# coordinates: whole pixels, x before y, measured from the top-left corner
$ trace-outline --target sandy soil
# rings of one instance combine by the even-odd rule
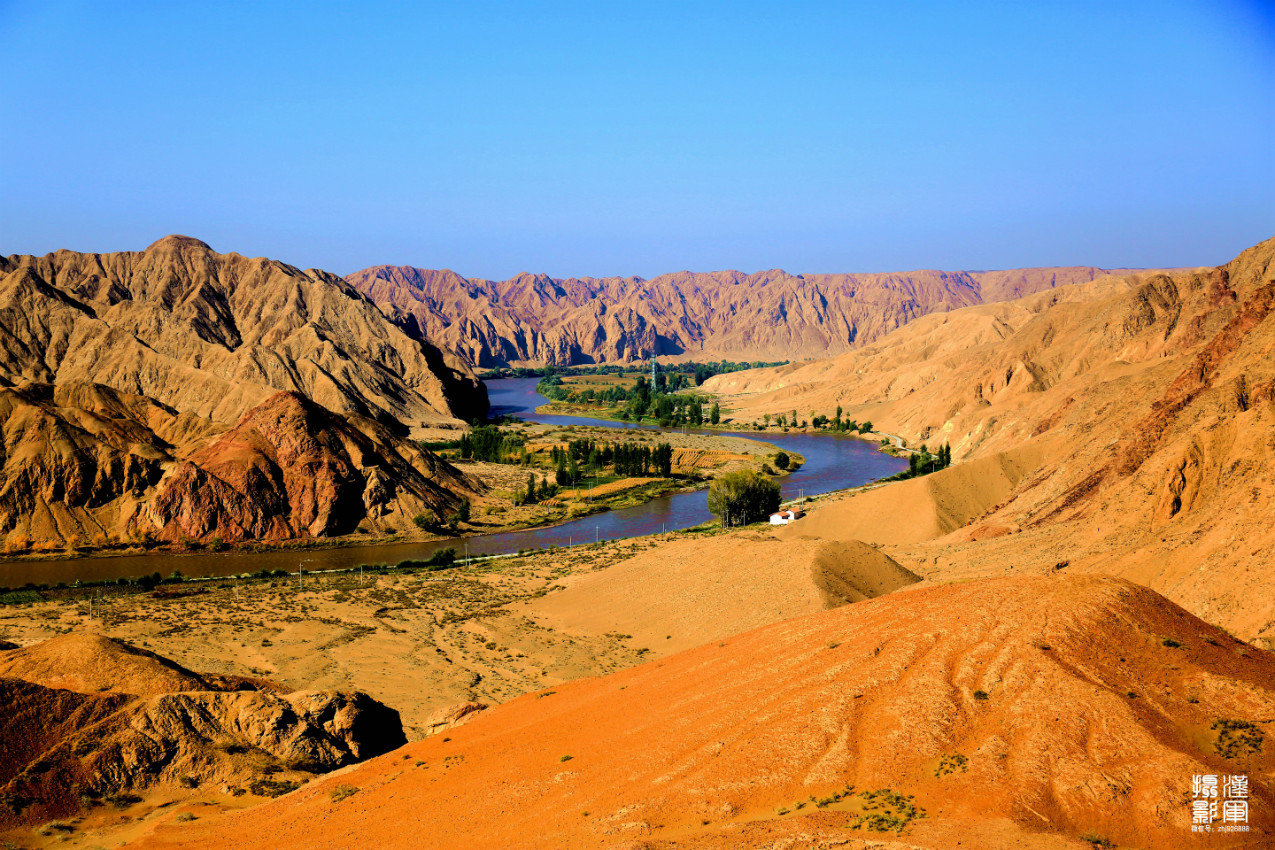
[[[239,847],[432,847],[674,848],[1088,848],[1099,838],[1113,846],[1167,850],[1196,845],[1189,830],[1192,774],[1246,773],[1250,779],[1252,833],[1210,836],[1200,847],[1267,847],[1275,825],[1274,751],[1235,744],[1211,725],[1216,718],[1261,719],[1275,713],[1275,656],[1246,646],[1145,589],[1115,579],[1034,576],[913,589],[771,625],[602,678],[567,683],[486,712],[465,726],[315,783],[249,814],[162,828],[140,846],[195,848],[223,842]],[[338,801],[336,787],[357,788],[357,796]]]
[[[562,579],[563,590],[512,607],[544,626],[572,635],[627,634],[657,658],[769,623],[886,593],[919,579],[870,546],[859,543],[837,544],[811,538],[784,540],[766,528],[707,536],[678,535],[606,570],[574,574]]]
[[[85,602],[53,601],[0,608],[0,637],[24,646],[72,630],[99,633],[156,651],[198,672],[252,675],[268,678],[290,689],[360,689],[400,711],[409,739],[422,735],[427,721],[437,710],[469,699],[494,704],[530,690],[584,675],[596,675],[636,663],[642,655],[623,641],[607,636],[565,636],[509,612],[507,604],[547,593],[564,575],[606,566],[647,543],[618,543],[550,555],[495,560],[468,568],[417,574],[306,576],[304,591],[295,580],[210,582],[189,596],[164,600],[145,595],[112,596],[95,606],[91,620]]]

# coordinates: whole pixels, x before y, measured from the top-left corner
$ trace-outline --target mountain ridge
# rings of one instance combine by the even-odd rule
[[[379,265],[346,275],[346,279],[403,328],[438,340],[477,368],[550,363],[556,365],[642,361],[654,355],[670,360],[785,360],[829,356],[869,343],[921,316],[1107,276],[1110,272],[1096,267],[1054,267],[973,272],[932,270],[854,274],[791,274],[779,268],[750,273],[733,270],[700,273],[681,271],[655,277],[559,278],[524,272],[504,281],[468,279],[451,270]]]
[[[338,276],[319,270],[303,271],[282,261],[218,253],[196,238],[174,235],[160,239],[142,251],[90,254],[61,250],[42,256],[16,255],[0,258],[0,376],[7,384],[85,382],[102,384],[215,420],[232,421],[278,390],[298,390],[333,411],[396,421],[412,429],[464,423],[486,411],[485,390],[465,365],[424,338],[412,338]]]
[[[1264,646],[1275,645],[1275,614],[1269,573],[1257,567],[1275,556],[1275,538],[1266,519],[1275,504],[1271,479],[1275,409],[1275,244],[1275,238],[1250,248],[1222,267],[1171,274],[1149,273],[1068,286],[1006,302],[924,317],[863,349],[821,361],[717,376],[706,382],[737,424],[796,409],[800,415],[843,413],[916,446],[950,444],[956,464],[930,475],[845,498],[810,512],[803,532],[880,544],[902,565],[927,578],[969,578],[1054,569],[1117,575],[1150,586],[1194,613]]]

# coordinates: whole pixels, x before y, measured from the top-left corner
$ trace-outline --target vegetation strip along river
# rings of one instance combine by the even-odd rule
[[[58,560],[35,560],[0,563],[0,586],[21,587],[29,582],[50,584],[108,580],[177,571],[188,577],[228,576],[278,570],[294,573],[300,568],[309,571],[350,568],[370,564],[395,564],[404,560],[424,560],[437,551],[452,547],[461,555],[505,554],[534,549],[640,536],[684,529],[709,521],[706,490],[697,490],[657,498],[644,504],[587,516],[554,526],[443,540],[301,549],[282,549],[181,555],[161,554]],[[881,453],[874,444],[856,438],[809,434],[711,430],[703,433],[734,435],[764,441],[806,458],[804,466],[780,480],[784,500],[855,487],[906,469],[906,461]],[[550,415],[535,412],[548,400],[535,391],[537,378],[507,378],[487,382],[493,415],[509,415],[546,424],[632,429],[644,426],[583,417]]]

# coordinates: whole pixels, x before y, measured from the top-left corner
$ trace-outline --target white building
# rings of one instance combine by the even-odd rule
[[[770,525],[785,525],[805,516],[805,511],[789,509],[770,514]]]

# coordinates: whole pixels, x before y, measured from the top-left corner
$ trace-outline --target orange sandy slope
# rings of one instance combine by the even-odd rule
[[[467,725],[314,783],[250,812],[161,828],[140,846],[173,848],[466,847],[1089,847],[1078,836],[1089,833],[1138,848],[1269,846],[1275,827],[1274,747],[1225,760],[1215,752],[1217,718],[1262,721],[1275,717],[1275,656],[1240,643],[1148,590],[1111,578],[1037,576],[919,588],[771,625],[610,676],[574,682],[494,708]],[[1252,833],[1191,842],[1189,807],[1191,776],[1243,772],[1251,777]],[[910,796],[926,812],[896,837],[848,829],[862,798],[851,797],[827,808],[794,804],[847,786],[861,790],[887,788]],[[940,760],[961,754],[967,768],[938,776]],[[331,792],[340,785],[358,790],[339,802]]]

